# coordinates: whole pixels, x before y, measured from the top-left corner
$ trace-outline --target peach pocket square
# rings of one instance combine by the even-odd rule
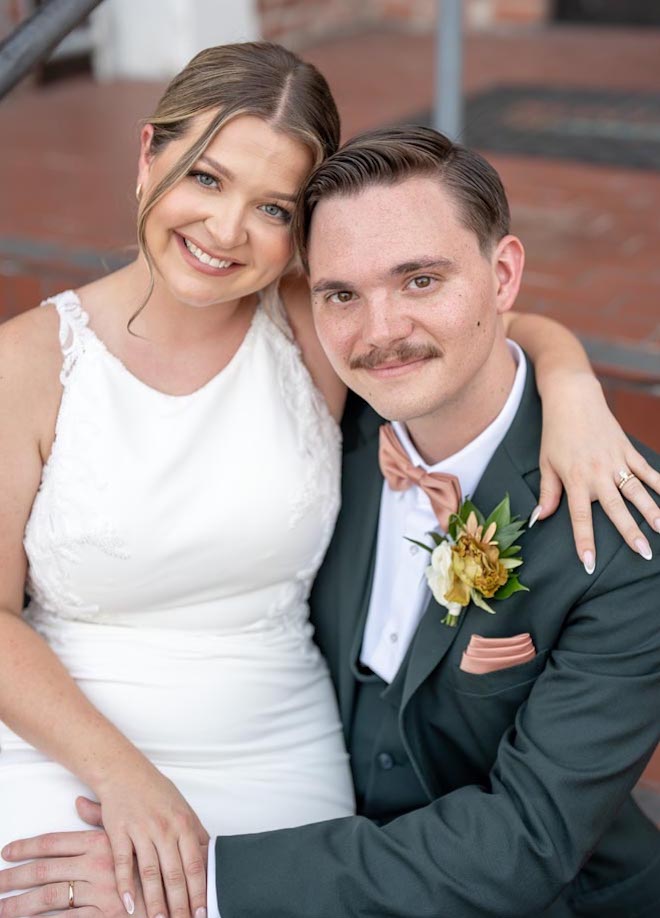
[[[472,635],[468,646],[462,657],[459,668],[464,672],[481,675],[516,666],[531,661],[536,655],[536,650],[529,633],[525,633],[506,638],[487,638],[476,635]]]

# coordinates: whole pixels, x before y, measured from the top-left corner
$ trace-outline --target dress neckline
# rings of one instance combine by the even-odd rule
[[[152,386],[133,373],[117,355],[111,351],[105,343],[89,325],[89,316],[82,306],[82,302],[77,292],[71,289],[45,301],[44,304],[51,303],[55,305],[61,299],[71,302],[76,306],[81,328],[86,336],[93,340],[99,349],[120,372],[139,387],[154,395],[167,400],[183,400],[192,398],[203,393],[228,372],[239,360],[243,352],[247,349],[264,312],[261,299],[259,299],[247,330],[242,341],[228,362],[221,370],[192,392],[178,395],[165,392]]]

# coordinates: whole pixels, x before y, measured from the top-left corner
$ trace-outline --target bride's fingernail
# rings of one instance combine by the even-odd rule
[[[543,509],[541,505],[537,505],[532,512],[529,521],[528,525],[528,529],[531,529],[538,520],[539,516]]]
[[[660,517],[654,520],[654,527],[656,531],[660,533]]]
[[[634,544],[637,551],[645,560],[652,560],[653,554],[650,546],[647,540],[643,538],[639,538],[635,540]]]
[[[8,859],[11,855],[11,847],[12,846],[8,845],[3,848],[1,853],[2,857]]]
[[[585,551],[583,557],[583,563],[585,571],[589,575],[593,575],[595,568],[595,557],[593,551]]]
[[[130,893],[127,892],[123,894],[122,898],[126,912],[130,915],[134,915],[135,906],[134,901]]]
[[[207,909],[203,907],[199,907],[195,912],[195,918],[207,918]]]

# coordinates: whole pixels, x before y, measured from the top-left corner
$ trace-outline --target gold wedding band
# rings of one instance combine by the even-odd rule
[[[69,909],[75,908],[74,893],[74,881],[68,881],[68,905]]]
[[[623,468],[619,470],[618,475],[617,487],[621,491],[626,484],[637,477],[634,473],[633,473]]]

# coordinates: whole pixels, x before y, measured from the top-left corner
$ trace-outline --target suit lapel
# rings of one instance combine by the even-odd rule
[[[431,597],[415,635],[405,678],[402,699],[402,709],[406,706],[410,699],[447,653],[460,630],[466,614],[462,614],[456,627],[450,627],[441,623],[446,611]]]
[[[525,481],[524,475],[537,467],[541,425],[540,406],[532,370],[528,364],[526,384],[519,409],[509,431],[490,461],[472,498],[473,502],[487,515],[508,493],[511,501],[512,514],[527,519],[536,504],[536,497]],[[461,615],[457,627],[453,628],[440,623],[446,610],[431,598],[414,638],[402,698],[402,708],[410,699],[446,655],[469,613],[488,614],[470,604]]]

